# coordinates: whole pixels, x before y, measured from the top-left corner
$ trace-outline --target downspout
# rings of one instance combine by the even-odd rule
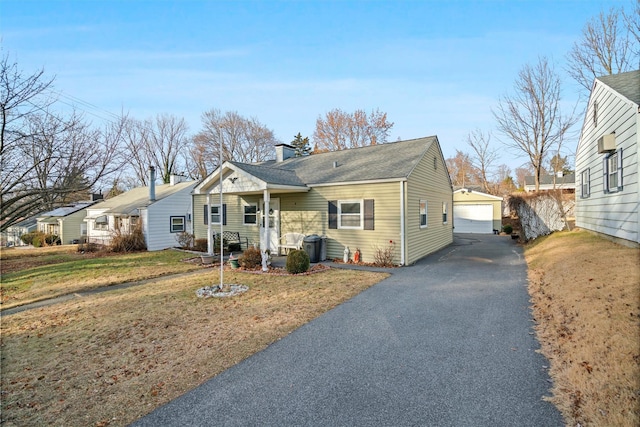
[[[207,242],[207,250],[209,255],[213,254],[213,248],[212,231],[210,214],[211,210],[211,200],[210,193],[207,193],[207,201],[206,199],[207,207],[207,234],[208,235]]]
[[[270,198],[270,193],[268,189],[265,189],[263,194],[264,200],[264,222],[265,246],[264,251],[269,250],[270,252],[270,226],[269,222]]]
[[[405,266],[405,243],[406,245],[405,238],[405,182],[400,180],[400,238],[401,246],[400,244],[401,250],[401,265]]]

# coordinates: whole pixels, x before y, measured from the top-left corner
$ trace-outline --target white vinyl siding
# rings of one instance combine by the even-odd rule
[[[639,166],[638,138],[640,124],[638,118],[638,105],[625,98],[598,80],[596,80],[590,99],[576,154],[576,171],[588,171],[590,179],[588,197],[577,197],[575,210],[576,226],[614,237],[640,243],[640,198],[638,178]],[[615,132],[616,159],[606,153],[598,153],[598,138]],[[592,119],[597,102],[597,128]],[[618,172],[614,173],[614,163]]]

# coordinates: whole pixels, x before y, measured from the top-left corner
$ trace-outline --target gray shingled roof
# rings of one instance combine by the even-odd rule
[[[64,217],[86,208],[94,204],[94,202],[80,202],[82,203],[77,203],[73,205],[60,207],[50,211],[42,213],[43,214],[38,215],[38,218],[53,217]]]
[[[635,103],[640,105],[640,70],[632,71],[618,74],[599,77],[597,79],[614,90]]]
[[[273,184],[302,186],[319,184],[407,178],[431,145],[438,140],[436,136],[422,138],[337,151],[287,159],[281,162],[270,161],[257,164],[230,162],[235,166],[266,182]]]
[[[149,199],[149,187],[137,187],[117,196],[102,201],[92,206],[92,209],[106,209],[105,213],[122,214],[129,215],[138,213],[137,209],[151,205],[153,203]],[[195,186],[196,181],[180,182],[172,186],[171,184],[156,185],[155,190],[156,201],[161,200],[184,189]]]

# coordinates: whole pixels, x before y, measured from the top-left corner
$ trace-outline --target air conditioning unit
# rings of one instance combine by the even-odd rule
[[[611,152],[616,150],[615,141],[615,133],[605,135],[601,136],[598,140],[598,153],[604,153]]]

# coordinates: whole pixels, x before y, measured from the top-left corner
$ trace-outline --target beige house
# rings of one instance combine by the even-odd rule
[[[391,249],[396,264],[407,265],[452,243],[452,187],[437,136],[423,138],[298,157],[291,146],[284,144],[276,145],[276,160],[255,164],[228,161],[195,187],[193,192],[194,232],[197,238],[208,238],[210,253],[213,249],[212,236],[221,230],[238,232],[241,236],[262,249],[277,250],[286,233],[326,236],[326,258],[342,258],[347,247],[350,259],[358,248],[363,262],[373,262],[376,252]]]
[[[462,188],[453,192],[453,206],[454,228],[454,233],[469,233],[492,234],[496,230],[500,231],[502,227],[502,204],[503,198],[467,188]]]

